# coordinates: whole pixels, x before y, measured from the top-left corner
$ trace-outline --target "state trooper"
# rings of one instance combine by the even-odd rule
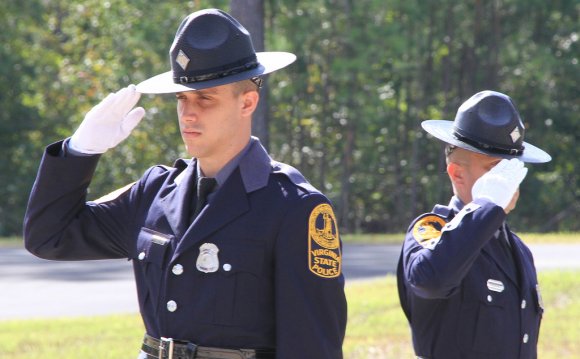
[[[110,258],[127,258],[133,261],[140,309],[146,331],[139,358],[145,359],[212,358],[217,359],[250,358],[341,358],[347,316],[340,241],[336,219],[328,199],[305,179],[298,170],[270,158],[258,139],[251,136],[251,117],[259,100],[260,77],[291,64],[296,56],[285,52],[255,52],[248,31],[230,15],[216,8],[192,12],[179,26],[169,53],[171,70],[111,94],[89,111],[72,137],[48,146],[43,156],[25,216],[24,235],[26,248],[38,257],[56,260],[90,260]],[[87,190],[101,154],[123,141],[144,116],[145,110],[136,106],[141,93],[175,93],[177,101],[177,112],[182,138],[191,160],[177,160],[173,167],[153,166],[136,182],[96,201],[87,201]]]
[[[544,151],[523,141],[525,129],[518,112],[510,97],[495,91],[482,91],[472,96],[459,107],[454,121],[432,120],[422,122],[423,129],[446,144],[447,172],[451,182],[454,195],[448,205],[436,205],[431,212],[419,216],[409,226],[398,264],[397,276],[400,302],[411,327],[414,350],[418,358],[433,359],[485,358],[504,359],[528,359],[537,357],[537,345],[543,306],[532,254],[522,240],[510,230],[506,222],[507,214],[514,209],[519,195],[519,185],[528,172],[523,162],[540,163],[551,161],[551,157]]]

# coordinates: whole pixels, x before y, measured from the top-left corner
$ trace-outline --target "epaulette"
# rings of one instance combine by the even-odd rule
[[[437,214],[446,218],[450,218],[454,213],[453,208],[449,206],[446,206],[438,204],[436,205],[435,205],[432,211],[433,213]]]
[[[320,192],[314,186],[310,184],[302,174],[295,168],[289,165],[275,161],[271,162],[273,173],[276,174],[282,174],[286,176],[293,184],[307,192],[314,193]]]

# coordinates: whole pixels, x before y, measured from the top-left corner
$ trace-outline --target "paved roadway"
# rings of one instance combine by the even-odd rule
[[[80,316],[138,312],[131,263],[125,260],[116,260],[73,262],[55,262],[38,259],[22,249],[0,249],[0,320],[46,317]],[[385,245],[344,245],[344,271],[347,282],[383,276],[389,273],[394,273],[399,254],[399,246]],[[580,244],[566,245],[529,245],[535,257],[536,265],[539,270],[566,268],[580,269]]]

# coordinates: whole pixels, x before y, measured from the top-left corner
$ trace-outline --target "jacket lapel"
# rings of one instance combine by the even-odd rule
[[[189,225],[189,218],[188,214],[190,210],[191,204],[193,197],[193,180],[195,176],[196,161],[191,161],[186,169],[175,178],[175,189],[160,201],[165,215],[176,237],[181,237],[186,231]]]
[[[482,250],[488,253],[488,254],[505,275],[517,286],[519,286],[517,272],[514,271],[512,266],[510,266],[508,262],[509,260],[513,261],[514,259],[506,257],[505,249],[501,247],[503,244],[499,242],[505,238],[501,238],[501,234],[498,234],[498,236],[494,236]]]
[[[241,158],[238,166],[231,174],[224,184],[219,188],[211,202],[202,210],[190,226],[188,222],[190,217],[186,215],[193,195],[192,189],[193,185],[192,176],[195,176],[196,161],[191,161],[181,186],[179,186],[172,198],[167,198],[166,203],[165,213],[176,235],[181,238],[173,255],[172,261],[192,247],[199,244],[202,240],[250,210],[248,195],[252,192],[267,186],[272,169],[271,160],[267,152],[256,137],[252,137],[250,147],[245,155]]]
[[[529,264],[525,258],[523,248],[523,243],[518,238],[514,236],[506,225],[506,232],[508,236],[514,252],[514,257],[516,264],[517,269],[520,274],[519,278],[523,279],[519,281],[520,283],[520,288],[522,294],[528,292],[530,283],[523,278],[532,278],[534,277],[532,273],[528,273]]]
[[[233,172],[230,177],[219,190],[213,199],[199,214],[184,235],[179,243],[173,256],[173,260],[193,246],[199,243],[205,238],[248,211],[250,207],[239,169]]]

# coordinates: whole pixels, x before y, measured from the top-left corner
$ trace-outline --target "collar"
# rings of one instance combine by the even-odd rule
[[[451,199],[449,205],[449,207],[453,208],[453,210],[457,213],[465,206],[465,202],[464,204],[460,198],[454,195]]]
[[[235,156],[223,167],[218,172],[215,176],[217,183],[216,190],[224,184],[231,174],[239,164],[241,159],[248,151],[252,143],[252,139],[250,139],[244,148]],[[196,169],[198,176],[204,176],[203,172],[201,169],[199,160],[196,160]]]
[[[215,177],[218,183],[216,190],[223,185],[234,171],[239,168],[244,187],[247,193],[257,190],[266,186],[268,182],[269,176],[272,171],[272,160],[258,138],[252,136],[246,147],[220,170]],[[196,170],[202,174],[198,161],[194,159]]]

